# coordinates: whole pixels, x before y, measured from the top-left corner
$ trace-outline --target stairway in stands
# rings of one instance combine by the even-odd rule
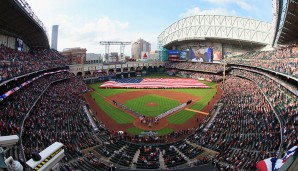
[[[137,163],[140,153],[140,150],[138,149],[135,154],[132,161],[133,164],[132,164],[131,168],[133,169],[136,169],[136,165],[134,163]]]

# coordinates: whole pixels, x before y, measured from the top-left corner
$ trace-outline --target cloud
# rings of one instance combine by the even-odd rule
[[[128,21],[124,21],[120,19],[115,19],[108,16],[86,16],[79,13],[71,13],[64,8],[70,4],[75,5],[85,2],[82,0],[52,0],[48,1],[32,0],[27,0],[33,10],[36,14],[43,22],[46,28],[48,33],[49,41],[51,41],[51,35],[52,25],[59,25],[58,38],[58,50],[61,51],[66,48],[78,47],[87,48],[87,53],[104,53],[104,46],[100,46],[99,41],[135,41],[141,37],[152,44],[152,49],[155,49],[157,46],[157,33],[135,32],[130,31],[131,27],[132,27]],[[115,51],[119,52],[120,48],[119,46],[110,46],[110,52]],[[130,46],[125,46],[125,54],[130,55],[131,51]]]
[[[88,51],[94,52],[98,51],[99,47],[99,41],[106,40],[116,40],[121,41],[124,39],[123,32],[127,31],[129,27],[129,23],[125,21],[120,21],[111,19],[107,16],[99,17],[100,18],[91,19],[85,18],[81,16],[75,16],[59,15],[56,17],[46,21],[48,30],[51,30],[51,25],[55,24],[59,24],[59,28],[58,49],[61,50],[67,47],[88,47]]]
[[[113,40],[118,41],[132,41],[132,37],[136,39],[140,37],[133,34],[134,33],[129,33],[129,22],[120,20],[114,19],[108,16],[96,16],[92,17],[83,15],[79,13],[73,13],[68,11],[64,8],[71,4],[75,6],[85,1],[81,0],[52,0],[48,1],[32,0],[27,0],[29,4],[34,12],[40,19],[43,23],[47,30],[49,41],[51,40],[52,25],[59,25],[58,36],[58,50],[61,51],[66,48],[78,47],[87,48],[87,52],[98,53],[103,53],[104,48],[99,45],[100,40],[101,41]],[[111,45],[111,50],[119,51],[119,46],[115,47]],[[125,53],[130,54],[130,48],[127,47]]]
[[[236,15],[236,11],[232,10],[228,10],[224,8],[218,8],[203,10],[198,7],[194,7],[194,8],[189,9],[185,12],[181,14],[180,15],[181,18],[197,15]]]
[[[251,11],[255,9],[255,6],[254,6],[250,4],[245,1],[241,0],[238,0],[234,2],[243,9],[247,11]]]
[[[226,6],[230,4],[235,4],[237,5],[241,8],[247,11],[251,11],[257,8],[253,5],[248,3],[247,0],[204,0],[204,1],[214,4],[221,6]]]

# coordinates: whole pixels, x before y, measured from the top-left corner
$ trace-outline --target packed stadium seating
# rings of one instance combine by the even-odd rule
[[[298,103],[297,96],[284,87],[280,85],[271,79],[263,75],[256,73],[243,70],[236,69],[231,72],[234,74],[240,75],[255,81],[257,83],[268,98],[278,114],[284,127],[282,128],[283,130],[283,134],[287,138],[283,140],[283,147],[286,149],[295,145],[295,139],[297,134],[298,118]]]
[[[214,164],[212,170],[230,171],[235,170],[256,170],[256,162],[271,157],[279,157],[289,148],[298,144],[298,46],[296,32],[295,15],[297,18],[297,0],[293,0],[284,4],[278,3],[272,5],[278,9],[274,15],[278,18],[275,23],[277,28],[272,28],[277,32],[273,41],[279,45],[277,49],[265,51],[261,50],[250,51],[261,47],[251,40],[242,41],[240,31],[236,42],[225,39],[220,44],[221,58],[226,58],[222,63],[174,62],[162,62],[142,64],[135,59],[126,59],[128,62],[104,62],[100,64],[110,69],[104,71],[100,70],[86,71],[84,67],[77,75],[83,74],[83,78],[70,73],[73,55],[64,56],[56,50],[50,49],[47,34],[42,23],[33,12],[25,0],[1,1],[1,9],[5,9],[0,15],[0,39],[1,43],[0,48],[0,136],[18,135],[21,140],[17,145],[10,148],[1,147],[0,166],[3,167],[3,159],[12,156],[15,160],[19,160],[24,167],[27,160],[31,158],[33,153],[40,152],[57,141],[64,144],[65,156],[60,162],[59,171],[106,171],[115,170],[115,167],[123,169],[172,169],[189,168],[201,165]],[[172,76],[202,80],[219,83],[223,93],[208,115],[192,129],[181,128],[166,135],[156,136],[150,132],[146,135],[131,135],[126,132],[107,129],[103,123],[94,116],[91,106],[86,101],[86,93],[91,89],[84,83],[90,83],[106,81],[114,81],[124,83],[140,83],[144,78],[134,78],[118,79],[125,76],[130,77],[158,73],[165,73]],[[184,47],[189,50],[188,46],[208,47],[204,44],[208,39],[198,38],[193,43],[190,37],[184,40],[189,44]],[[183,45],[184,38],[180,38],[169,43],[179,50]],[[207,53],[210,58],[214,52],[215,47],[209,47]],[[238,56],[226,57],[234,54],[238,54],[249,51]],[[249,23],[250,30],[254,29],[253,23]],[[157,83],[164,88],[163,81]],[[99,128],[95,131],[92,124]],[[251,37],[260,37],[257,33]],[[121,106],[120,104],[113,100],[114,104]],[[222,39],[213,37],[214,41]],[[126,65],[124,69],[118,67]],[[175,47],[178,41],[179,46]],[[118,74],[123,71],[122,75]]]
[[[1,120],[1,136],[19,133],[22,119],[40,94],[50,85],[48,89],[31,112],[24,125],[25,132],[22,137],[24,144],[26,158],[31,158],[31,151],[39,151],[49,145],[56,140],[63,142],[66,148],[65,162],[72,161],[62,166],[60,170],[71,170],[77,168],[83,170],[102,170],[109,169],[109,165],[100,161],[94,154],[83,155],[80,150],[106,142],[106,139],[97,139],[102,136],[95,137],[81,106],[86,105],[82,97],[82,93],[88,90],[84,83],[78,78],[65,72],[43,77],[5,99],[1,105],[7,115],[3,114]],[[254,83],[250,81],[230,76],[222,87],[226,89],[219,103],[225,104],[223,108],[218,114],[209,130],[205,131],[200,127],[188,140],[219,152],[215,160],[220,167],[227,170],[232,168],[248,170],[255,169],[256,162],[267,157],[274,156],[280,143],[280,128],[278,122],[268,104]],[[172,168],[186,164],[188,160],[198,156],[203,150],[189,144],[185,141],[179,141],[174,144],[152,147],[144,145],[133,145],[114,138],[110,143],[96,149],[102,155],[109,158],[109,161],[124,167],[134,166],[141,169],[156,169],[160,168],[159,157],[160,152],[167,168]],[[273,104],[286,125],[283,129],[286,137],[283,143],[284,148],[291,146],[295,143],[297,124],[297,100],[288,90],[274,82],[267,77],[256,73],[234,69],[231,73],[249,78],[258,84],[263,92],[269,97],[269,102]],[[19,148],[14,148],[9,153],[19,159]],[[197,160],[196,164],[209,162],[208,156]],[[182,131],[168,136],[178,138],[186,132]],[[136,163],[132,161],[138,149],[140,151]],[[188,73],[195,76],[203,76],[196,73]],[[67,79],[66,81],[54,82],[61,79]],[[58,100],[60,105],[54,105]],[[81,125],[77,121],[86,123]],[[72,104],[67,103],[72,99]],[[185,74],[189,71],[181,71]],[[148,143],[148,140],[141,140]],[[79,137],[88,137],[83,139]],[[225,126],[232,125],[232,127]]]
[[[231,64],[238,64],[251,66],[263,68],[272,70],[278,72],[282,73],[298,78],[298,45],[294,44],[292,46],[288,46],[288,47],[272,51],[262,51],[248,52],[248,53],[233,57],[234,58],[228,58],[227,62]]]
[[[0,83],[11,78],[28,73],[35,71],[62,66],[64,66],[68,64],[70,64],[70,62],[69,58],[66,58],[62,56],[59,52],[51,49],[34,49],[30,51],[30,53],[18,51],[12,49],[7,47],[2,44],[1,43],[0,50]]]
[[[195,166],[207,163],[211,161],[222,170],[255,170],[257,161],[276,155],[279,150],[288,148],[297,144],[298,116],[298,103],[297,96],[277,81],[260,72],[253,72],[247,69],[228,67],[229,74],[238,76],[227,76],[226,80],[221,86],[224,92],[218,103],[222,105],[211,122],[207,119],[194,130],[180,130],[164,136],[130,136],[125,133],[121,135],[102,127],[98,133],[94,132],[83,107],[88,106],[82,95],[89,90],[80,77],[75,76],[66,71],[42,76],[2,100],[0,104],[0,136],[19,134],[23,128],[22,139],[23,150],[19,145],[8,150],[7,157],[12,156],[16,159],[22,160],[22,151],[24,150],[25,160],[30,159],[33,152],[39,152],[57,140],[65,145],[65,155],[60,171],[81,170],[108,170],[112,167],[111,163],[124,168],[144,169],[153,169],[166,168],[173,169],[185,167],[191,162]],[[10,79],[30,72],[64,66],[70,62],[68,58],[63,58],[57,51],[46,49],[31,49],[29,53],[16,51],[1,45],[0,52],[0,84]],[[265,52],[252,52],[228,59],[228,64],[239,64],[272,70],[298,78],[297,44],[283,49]],[[206,80],[218,82],[222,80],[223,65],[215,64],[179,62],[166,62],[167,74],[198,79],[202,78]],[[84,77],[95,77],[116,76],[114,72],[103,73],[94,72]],[[3,93],[29,78],[25,77],[17,82],[4,84]],[[205,152],[202,147],[219,152],[212,160],[208,155],[201,155]],[[93,151],[86,153],[81,152],[91,147]],[[120,81],[134,80],[141,81],[134,78]],[[297,88],[294,84],[288,86]]]
[[[24,132],[22,136],[25,154],[28,160],[31,156],[32,152],[41,150],[50,145],[56,141],[62,142],[65,145],[66,157],[63,159],[67,161],[81,154],[80,150],[97,144],[98,140],[95,138],[88,120],[85,113],[83,111],[84,100],[82,98],[82,93],[88,90],[84,83],[78,77],[73,77],[57,83],[54,83],[50,86],[30,113],[24,124]]]
[[[205,130],[201,127],[196,134],[194,134],[190,141],[219,152],[217,158],[222,167],[240,169],[251,170],[255,169],[255,163],[261,159],[275,155],[274,152],[277,151],[281,142],[280,135],[281,128],[269,105],[256,85],[252,81],[230,76],[223,85],[225,90],[219,103],[224,104],[222,108],[217,115],[214,121],[208,130]]]
[[[0,128],[1,132],[0,135],[4,136],[7,135],[15,134],[19,133],[22,121],[27,113],[39,96],[51,82],[57,81],[57,80],[65,78],[70,77],[73,75],[67,72],[63,72],[65,73],[61,73],[53,75],[48,75],[41,78],[24,87],[18,91],[7,97],[0,105],[1,105],[0,117]]]
[[[188,143],[188,141],[219,152],[214,161],[216,165],[225,170],[234,169],[250,170],[255,169],[255,164],[260,160],[271,156],[275,156],[281,143],[284,149],[297,143],[296,137],[298,121],[297,98],[288,90],[264,75],[234,68],[231,73],[254,81],[250,81],[232,76],[228,76],[226,82],[221,86],[225,91],[218,103],[224,104],[207,131],[203,129],[207,122],[200,126],[193,135],[193,130],[182,130],[157,139],[153,139],[142,137],[123,137],[111,136],[109,131],[103,131],[98,134],[94,134],[82,107],[87,105],[82,96],[88,89],[81,79],[67,72],[44,76],[24,87],[11,95],[1,102],[1,118],[0,123],[1,135],[20,134],[22,121],[39,96],[46,90],[39,101],[34,106],[24,124],[24,132],[22,137],[26,158],[29,159],[33,151],[40,151],[56,140],[65,144],[66,156],[63,160],[65,164],[60,167],[60,171],[77,169],[84,170],[106,170],[110,168],[109,164],[100,160],[97,155],[90,152],[84,156],[81,150],[101,144],[100,146],[95,148],[96,152],[118,166],[141,169],[157,169],[161,167],[160,160],[169,168],[185,167],[189,160],[196,159],[195,166],[212,161],[207,156],[197,158],[204,150]],[[186,75],[192,78],[205,78],[215,81],[221,81],[221,76],[191,71],[181,71],[173,70],[181,76]],[[14,148],[8,152],[17,159],[20,158],[20,148]],[[170,139],[178,139],[190,133],[192,134],[187,140],[182,140],[172,144]],[[152,146],[148,145],[137,145],[141,143],[164,142],[165,145]],[[281,129],[274,112],[277,112],[284,125]],[[281,142],[280,134],[282,130],[286,139]],[[267,102],[261,91],[265,93],[269,101]],[[269,103],[274,106],[275,111],[271,109]],[[128,139],[134,143],[126,142]],[[214,71],[219,71],[217,67]]]
[[[210,72],[219,72],[224,70],[224,69],[223,65],[218,64],[206,63],[200,63],[182,62],[166,62],[165,65],[166,68],[173,68],[187,70],[201,71]]]
[[[196,72],[186,71],[180,71],[176,74],[179,76],[183,77],[187,77],[197,79],[205,79],[207,81],[214,82],[218,82],[222,80],[222,76],[213,74],[203,73]]]

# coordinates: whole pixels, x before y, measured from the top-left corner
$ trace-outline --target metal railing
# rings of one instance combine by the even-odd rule
[[[34,21],[43,29],[47,37],[48,37],[48,36],[46,28],[43,23],[35,14],[28,3],[27,2],[26,0],[14,0],[15,2],[21,6]]]

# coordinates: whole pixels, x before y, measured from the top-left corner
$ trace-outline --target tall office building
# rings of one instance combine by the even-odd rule
[[[137,60],[142,59],[143,59],[142,54],[146,54],[145,53],[149,55],[149,53],[151,50],[151,44],[148,42],[142,39],[141,39],[137,40],[138,41],[132,43],[132,50],[131,55],[132,53],[132,58]]]
[[[58,25],[53,25],[52,30],[52,35],[51,44],[51,48],[57,50],[58,36]]]

